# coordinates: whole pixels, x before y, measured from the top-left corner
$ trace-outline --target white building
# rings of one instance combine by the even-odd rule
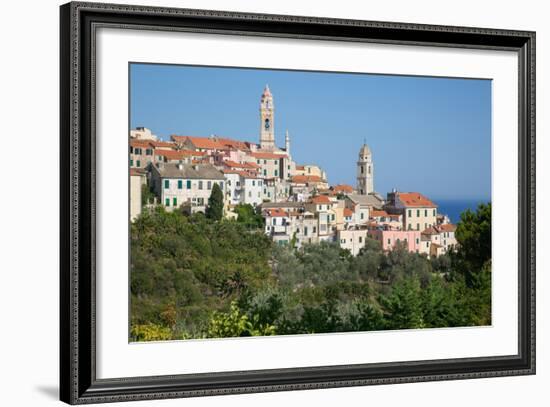
[[[225,169],[223,171],[226,181],[226,199],[231,205],[244,204],[249,204],[256,207],[262,203],[263,189],[263,180],[258,178],[256,175],[245,171]]]
[[[357,256],[362,248],[364,247],[366,242],[368,231],[366,228],[352,228],[345,230],[341,230],[337,232],[337,242],[339,242],[341,248],[349,250],[353,256]]]
[[[152,134],[152,132],[150,129],[143,127],[137,127],[134,129],[130,130],[130,138],[133,139],[140,140],[144,140],[157,141],[158,139],[156,135]]]
[[[152,185],[154,190],[160,198],[160,202],[169,210],[185,205],[190,207],[191,212],[204,212],[213,188],[214,184],[218,184],[225,197],[225,178],[223,173],[210,164],[199,164],[195,165],[187,164],[159,164],[152,167]]]

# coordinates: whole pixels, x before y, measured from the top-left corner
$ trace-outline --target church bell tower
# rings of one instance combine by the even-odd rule
[[[374,185],[373,181],[374,175],[373,163],[372,158],[372,154],[368,146],[365,143],[361,148],[359,154],[357,165],[357,192],[362,195],[366,195],[374,192]]]
[[[275,150],[274,124],[274,110],[273,97],[267,84],[261,96],[260,109],[260,148],[263,150]]]

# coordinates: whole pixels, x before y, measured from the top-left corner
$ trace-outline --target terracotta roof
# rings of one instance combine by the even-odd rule
[[[146,171],[142,169],[132,168],[130,168],[130,175],[133,176],[144,176],[146,175]]]
[[[343,213],[344,217],[349,217],[353,216],[353,212],[352,210],[348,208],[344,208]]]
[[[226,166],[232,168],[246,168],[247,166],[237,162],[229,160],[226,160],[222,163]]]
[[[266,211],[270,217],[287,217],[288,215],[289,214],[285,211],[281,209],[275,208],[277,209],[267,209]]]
[[[175,143],[171,142],[161,141],[150,141],[149,143],[154,147],[166,147],[173,148],[175,147]]]
[[[223,169],[222,172],[226,174],[237,174],[245,178],[251,178],[256,179],[257,177],[257,175],[243,170]]]
[[[321,177],[314,175],[296,175],[292,177],[291,182],[298,183],[307,183],[312,182],[310,183],[320,182],[324,182]]]
[[[439,234],[439,231],[434,227],[430,227],[421,232],[421,233],[425,235],[432,235]]]
[[[448,223],[450,224],[445,224],[439,225],[438,224],[437,229],[443,232],[454,232],[456,229],[456,225],[452,224]]]
[[[303,165],[296,165],[295,168],[296,170],[303,171],[305,170],[305,166]]]
[[[258,169],[261,167],[255,163],[249,162],[245,162],[241,164],[245,167],[254,169]]]
[[[340,184],[332,187],[332,190],[336,192],[351,193],[353,192],[353,187],[349,185],[341,184]]]
[[[285,154],[278,154],[267,152],[258,152],[254,153],[250,153],[250,156],[260,159],[276,159],[285,158],[288,156]]]
[[[316,196],[311,199],[311,203],[318,204],[330,204],[333,202],[325,195],[320,195]]]
[[[232,149],[246,150],[247,152],[249,149],[249,147],[247,143],[242,141],[230,139],[228,138],[217,138],[218,142]]]
[[[430,207],[434,208],[438,206],[435,204],[426,197],[419,193],[415,192],[409,192],[407,193],[398,193],[398,197],[405,207]]]
[[[387,217],[389,216],[387,212],[382,210],[373,210],[370,215],[372,216],[370,217]]]
[[[208,137],[181,136],[172,135],[171,138],[176,142],[182,142],[189,141],[196,147],[194,148],[211,149],[222,150],[227,148],[225,145],[215,139]]]
[[[149,148],[153,147],[150,140],[131,139],[130,142],[130,146],[134,147]]]

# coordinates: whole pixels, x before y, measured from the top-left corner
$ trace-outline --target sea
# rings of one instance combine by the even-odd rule
[[[438,205],[438,214],[443,214],[448,215],[452,223],[456,224],[460,219],[460,214],[464,211],[468,209],[475,211],[480,203],[489,203],[489,200],[447,199],[442,199],[438,200],[436,199],[432,201]]]

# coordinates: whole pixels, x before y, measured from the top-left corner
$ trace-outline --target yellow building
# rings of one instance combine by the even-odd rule
[[[433,202],[423,195],[417,192],[401,192],[393,191],[387,195],[387,202],[384,207],[387,212],[391,214],[403,214],[403,230],[410,230],[423,231],[433,226],[437,225],[437,206]]]

